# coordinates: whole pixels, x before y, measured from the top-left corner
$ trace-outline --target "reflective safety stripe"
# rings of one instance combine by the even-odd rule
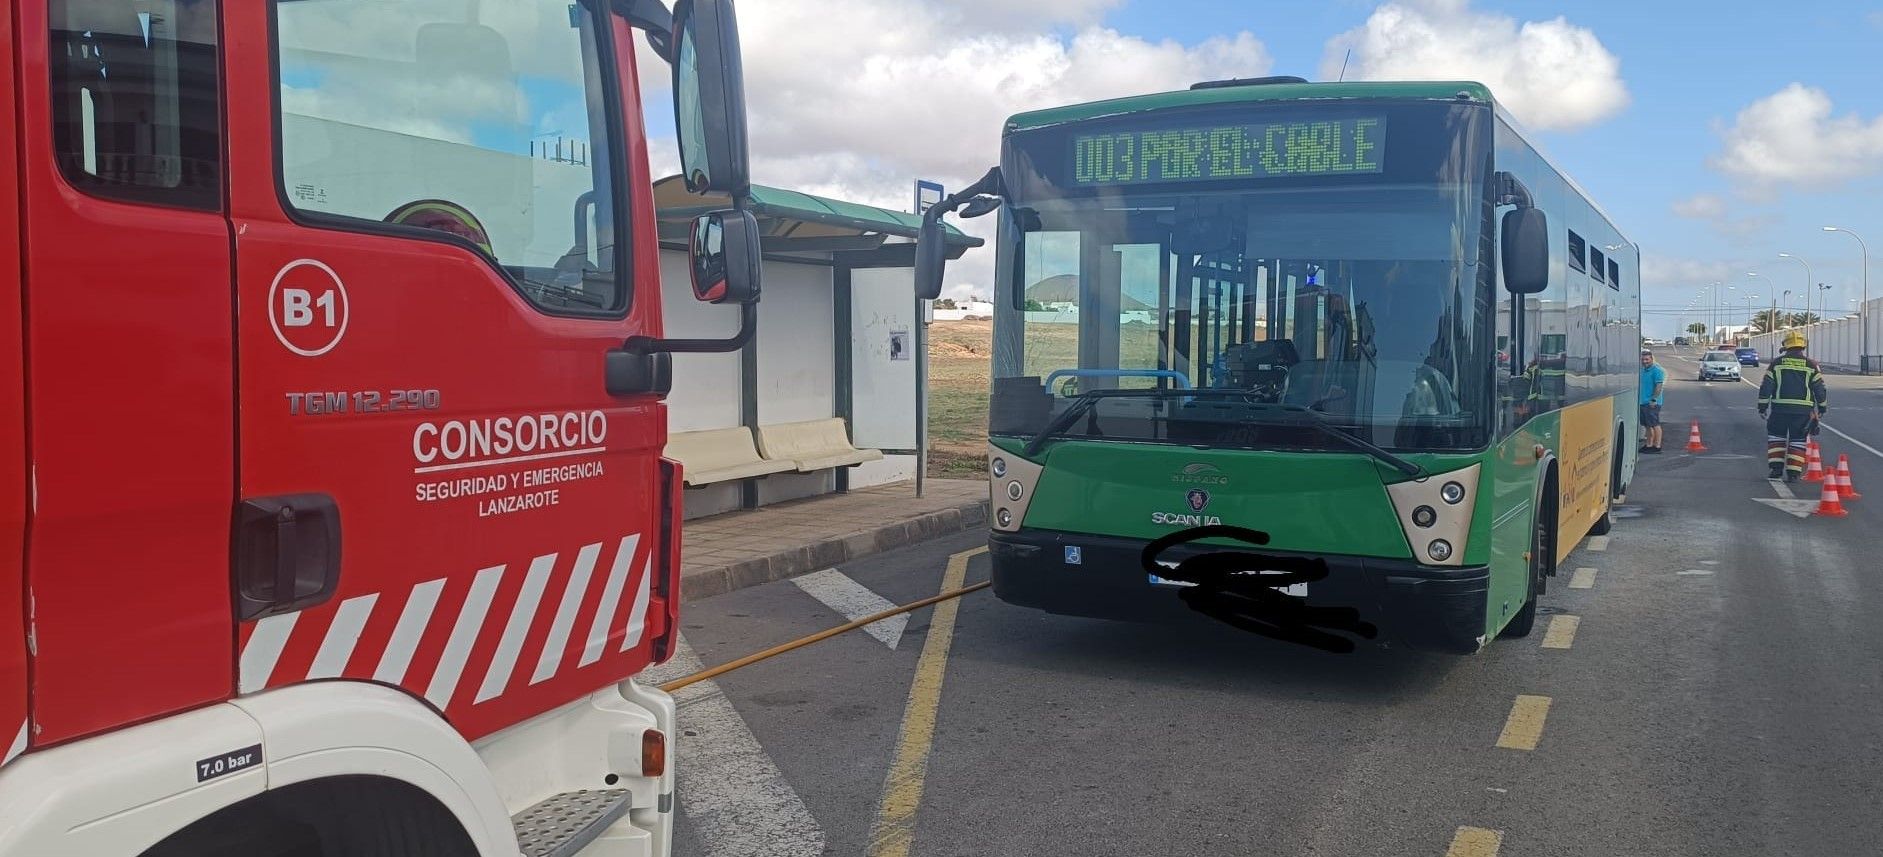
[[[1778,361],[1770,370],[1775,380],[1773,396],[1768,401],[1774,404],[1799,406],[1809,408],[1817,406],[1812,394],[1812,385],[1819,372],[1801,359],[1787,357]]]

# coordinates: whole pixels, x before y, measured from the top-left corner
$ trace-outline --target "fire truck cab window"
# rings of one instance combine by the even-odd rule
[[[51,75],[55,157],[66,180],[92,195],[129,201],[215,210],[221,205],[221,157],[216,0],[52,0],[50,7]]]
[[[612,57],[589,4],[556,0],[468,3],[458,0],[299,0],[275,3],[279,73],[282,194],[287,204],[311,222],[454,242],[481,253],[501,267],[524,295],[539,307],[556,314],[615,314],[626,310],[627,294],[619,277],[617,209],[611,99]]]

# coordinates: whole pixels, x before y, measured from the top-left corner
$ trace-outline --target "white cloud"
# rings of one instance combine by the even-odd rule
[[[1119,0],[1042,0],[1021,4],[996,0],[859,0],[840,6],[808,0],[768,0],[738,7],[755,181],[906,211],[915,178],[933,179],[957,189],[997,163],[1001,124],[1012,113],[1043,107],[1182,88],[1203,79],[1266,74],[1273,62],[1263,43],[1245,31],[1193,44],[1145,40],[1097,24]],[[982,249],[949,266],[949,294],[991,293],[991,252]],[[642,84],[652,112],[670,112],[664,65],[642,61]],[[653,141],[657,166],[672,167],[672,140]],[[993,217],[960,224],[992,242]]]
[[[1725,216],[1727,212],[1726,203],[1719,195],[1703,193],[1691,197],[1675,201],[1670,208],[1678,216],[1691,219],[1712,220]]]
[[[1715,233],[1728,238],[1739,239],[1752,237],[1775,226],[1780,220],[1774,215],[1767,213],[1736,216],[1726,199],[1716,194],[1702,193],[1673,202],[1670,207],[1674,214],[1681,217],[1705,222]]]
[[[1711,282],[1734,282],[1734,277],[1743,277],[1743,269],[1728,261],[1718,260],[1700,260],[1643,254],[1641,279],[1644,289],[1657,290],[1672,288],[1686,289],[1702,287]]]
[[[1750,186],[1755,193],[1779,185],[1825,187],[1847,179],[1883,172],[1883,116],[1867,120],[1852,113],[1834,117],[1831,97],[1821,89],[1794,82],[1778,92],[1750,104],[1738,113],[1732,126],[1721,129],[1722,151],[1708,162],[1711,167]]]
[[[1589,126],[1615,115],[1630,102],[1617,59],[1588,28],[1574,25],[1563,18],[1519,23],[1510,16],[1471,9],[1469,0],[1406,0],[1380,5],[1364,24],[1328,41],[1321,66],[1324,78],[1335,79],[1349,48],[1353,53],[1346,70],[1347,79],[1471,79],[1487,84],[1499,101],[1527,125],[1540,129],[1574,129]]]

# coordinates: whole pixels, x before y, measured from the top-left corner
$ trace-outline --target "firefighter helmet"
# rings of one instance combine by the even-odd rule
[[[1807,343],[1805,337],[1800,333],[1796,331],[1791,331],[1785,338],[1781,347],[1786,350],[1795,349],[1803,349],[1807,347]]]
[[[488,254],[494,254],[488,233],[479,220],[464,207],[444,200],[428,199],[409,203],[396,209],[385,218],[386,222],[441,231],[463,238]]]

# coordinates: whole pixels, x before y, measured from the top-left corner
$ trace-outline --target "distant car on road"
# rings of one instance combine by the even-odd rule
[[[1721,380],[1738,380],[1741,376],[1741,365],[1735,352],[1720,350],[1705,352],[1701,359],[1698,379],[1702,381]]]
[[[1683,347],[1688,345],[1690,341],[1685,337],[1676,337],[1673,341],[1673,345]]]
[[[1756,348],[1748,347],[1735,348],[1735,355],[1742,366],[1758,366],[1760,362],[1760,357]]]

